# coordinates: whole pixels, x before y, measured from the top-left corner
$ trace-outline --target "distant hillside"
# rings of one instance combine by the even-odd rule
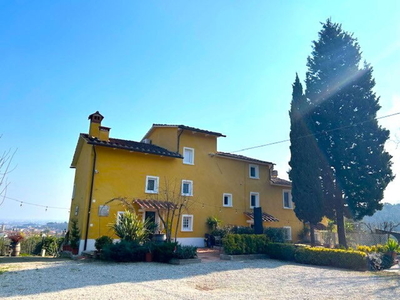
[[[373,216],[363,218],[362,222],[369,223],[376,223],[389,222],[400,223],[400,204],[393,204],[385,203],[383,208],[381,211],[377,211]]]

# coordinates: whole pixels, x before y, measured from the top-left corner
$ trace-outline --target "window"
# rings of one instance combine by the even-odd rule
[[[292,240],[291,227],[289,226],[284,226],[283,229],[284,237],[285,241],[290,241]]]
[[[226,207],[232,207],[232,194],[224,193],[223,196],[223,206]]]
[[[291,191],[289,190],[284,190],[283,193],[283,207],[286,209],[293,209],[293,204],[292,200]]]
[[[182,180],[182,184],[181,193],[182,196],[193,196],[193,182],[189,180]]]
[[[74,182],[72,194],[72,199],[71,197],[72,201],[75,197],[75,190],[76,186]]]
[[[75,209],[74,215],[77,216],[79,212],[79,206],[76,206]]]
[[[183,150],[183,163],[186,164],[194,165],[194,150],[195,149],[191,148],[184,147]]]
[[[182,215],[182,224],[181,231],[193,231],[193,215]]]
[[[148,193],[158,193],[158,187],[159,177],[151,176],[146,176],[146,188],[145,192]]]
[[[259,193],[251,192],[250,195],[250,208],[259,207]]]
[[[257,165],[249,165],[249,177],[254,179],[258,179],[259,177],[259,166]]]

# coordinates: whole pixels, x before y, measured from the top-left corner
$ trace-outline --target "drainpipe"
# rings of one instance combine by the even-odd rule
[[[93,192],[94,180],[95,171],[97,155],[95,147],[95,145],[92,146],[92,147],[94,155],[93,158],[93,163],[92,172],[91,185],[89,198],[88,211],[86,228],[84,244],[84,248],[83,251],[86,251],[87,247],[88,233],[90,224],[90,220],[91,208]]]
[[[180,137],[182,134],[184,130],[182,128],[181,131],[178,135],[177,144],[177,151],[175,152],[179,153],[180,141]]]

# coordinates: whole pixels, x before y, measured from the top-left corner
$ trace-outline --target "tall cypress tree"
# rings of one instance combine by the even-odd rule
[[[294,212],[301,221],[310,223],[310,229],[311,245],[315,244],[314,228],[317,223],[321,221],[324,215],[324,211],[322,203],[322,191],[320,185],[318,157],[318,150],[311,126],[313,125],[311,118],[312,108],[310,104],[303,93],[303,89],[297,74],[293,87],[292,99],[290,112],[289,112],[291,124],[290,138],[291,144],[290,148],[291,152],[291,159],[289,163],[291,168],[289,175],[292,182],[292,199],[295,204]]]
[[[360,219],[366,215],[371,215],[382,207],[383,192],[389,182],[394,178],[391,168],[391,157],[384,149],[384,145],[389,137],[389,131],[379,126],[376,119],[377,112],[380,108],[379,99],[372,90],[375,84],[372,74],[372,68],[366,63],[360,67],[361,51],[356,39],[350,34],[342,30],[341,25],[333,22],[328,19],[319,33],[319,40],[313,42],[313,51],[307,62],[308,70],[306,76],[306,97],[313,108],[311,117],[314,134],[320,153],[318,161],[321,181],[321,188],[324,198],[323,203],[326,215],[335,217],[338,230],[339,244],[347,247],[344,225],[344,216],[346,212],[354,219]]]

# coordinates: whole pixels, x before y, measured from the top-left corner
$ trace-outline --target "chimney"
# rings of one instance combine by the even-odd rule
[[[89,121],[90,119],[89,136],[91,136],[97,138],[103,141],[108,141],[109,139],[109,134],[110,128],[108,127],[101,126],[101,121],[105,118],[98,112],[100,111],[96,111],[96,112],[88,116]]]
[[[271,178],[277,178],[278,176],[278,171],[276,170],[272,170],[271,173]]]

